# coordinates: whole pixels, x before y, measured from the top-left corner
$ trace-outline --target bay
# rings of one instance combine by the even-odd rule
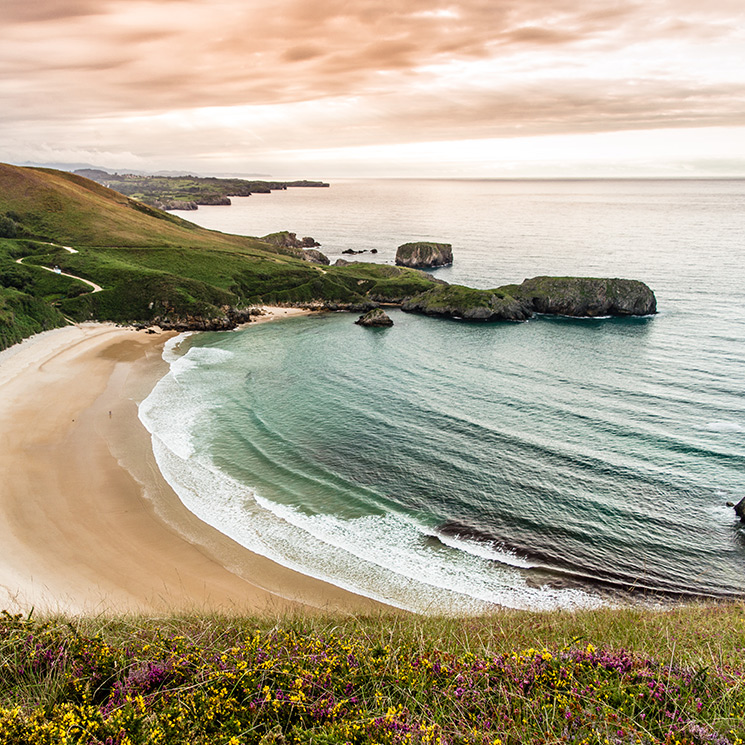
[[[653,318],[584,320],[543,317],[523,324],[469,324],[392,312],[391,329],[360,329],[349,314],[329,314],[266,324],[234,333],[192,335],[167,349],[171,370],[140,408],[162,470],[190,510],[248,547],[298,570],[398,606],[424,612],[480,612],[495,604],[530,608],[577,607],[681,594],[727,596],[745,591],[745,532],[725,503],[745,497],[745,312],[745,182],[733,181],[348,181],[332,182],[330,189],[296,189],[234,200],[232,207],[206,207],[181,215],[213,229],[255,235],[286,229],[316,238],[333,261],[347,248],[377,250],[354,258],[392,263],[396,246],[411,239],[452,242],[455,264],[436,273],[447,281],[488,288],[542,274],[629,277],[647,282],[657,294],[659,313]]]

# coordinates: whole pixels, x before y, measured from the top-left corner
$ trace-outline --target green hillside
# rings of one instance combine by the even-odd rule
[[[63,318],[155,323],[187,328],[232,327],[250,305],[262,303],[317,304],[321,306],[360,309],[372,306],[377,284],[382,296],[404,296],[429,288],[434,280],[417,271],[398,271],[391,277],[390,267],[321,267],[303,259],[303,250],[269,243],[256,239],[210,231],[115,192],[81,176],[45,169],[21,168],[0,164],[0,346],[5,346],[29,334],[65,323]],[[41,270],[57,265],[62,271],[100,284],[104,291],[95,293],[78,281]],[[63,246],[73,247],[78,253],[68,252]]]

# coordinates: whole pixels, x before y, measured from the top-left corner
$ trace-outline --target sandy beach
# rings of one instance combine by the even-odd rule
[[[196,518],[185,508],[161,476],[152,453],[149,435],[137,418],[137,406],[167,370],[161,356],[163,344],[173,333],[151,334],[110,325],[84,324],[46,332],[0,354],[0,546],[0,608],[16,611],[91,613],[210,611],[229,613],[271,613],[315,609],[356,613],[380,610],[383,606],[323,582],[308,578],[252,553]],[[262,320],[298,314],[295,309],[277,309]]]

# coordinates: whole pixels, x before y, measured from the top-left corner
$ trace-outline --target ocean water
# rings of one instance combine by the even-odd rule
[[[745,181],[352,181],[333,182],[330,189],[298,189],[234,200],[232,207],[206,207],[181,215],[210,228],[256,236],[284,229],[315,237],[333,260],[346,248],[379,250],[357,258],[392,263],[397,244],[426,238],[453,243],[454,266],[436,271],[442,279],[487,288],[541,274],[627,277],[646,281],[657,294],[659,314],[651,318],[586,320],[542,317],[526,323],[473,324],[391,312],[395,325],[387,330],[355,327],[353,315],[338,313],[273,322],[235,332],[186,335],[168,343],[165,353],[171,370],[139,408],[161,469],[189,510],[250,549],[300,571],[402,608],[435,613],[480,612],[496,605],[524,608],[593,607],[603,603],[646,602],[678,595],[730,596],[745,593],[745,530],[725,503],[745,497]]]

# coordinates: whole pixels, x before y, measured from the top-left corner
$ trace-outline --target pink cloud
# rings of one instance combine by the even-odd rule
[[[599,0],[591,8],[579,0],[411,0],[404,4],[381,0],[220,0],[23,0],[7,0],[3,8],[3,39],[0,45],[0,95],[4,103],[0,133],[9,136],[42,122],[46,131],[58,121],[60,138],[73,137],[72,122],[218,107],[276,107],[277,115],[269,128],[258,122],[254,130],[281,143],[326,146],[330,141],[349,144],[505,136],[513,132],[556,133],[641,128],[745,124],[745,91],[737,76],[727,74],[727,48],[741,48],[745,20],[740,0],[711,0],[704,6],[692,0],[650,0],[645,3]],[[316,121],[293,122],[285,113],[302,102],[319,102]],[[329,102],[355,100],[355,107],[325,107]],[[207,130],[194,129],[193,136],[213,137]]]

